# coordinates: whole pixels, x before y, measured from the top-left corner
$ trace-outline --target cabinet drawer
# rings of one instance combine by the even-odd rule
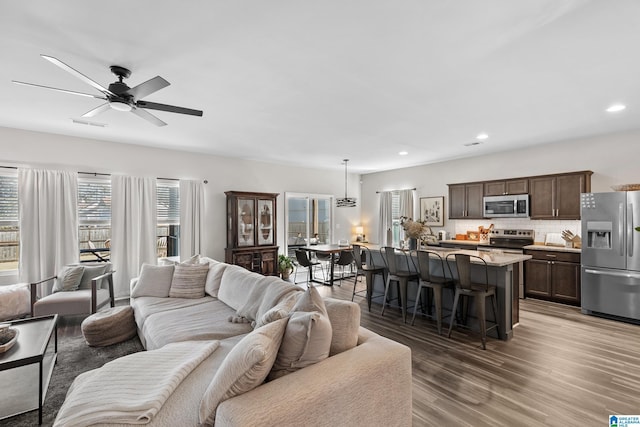
[[[571,252],[551,251],[539,250],[529,250],[525,250],[525,254],[530,255],[535,259],[539,260],[556,261],[571,262],[579,264],[581,260],[579,253]]]

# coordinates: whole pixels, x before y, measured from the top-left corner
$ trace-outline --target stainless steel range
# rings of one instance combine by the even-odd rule
[[[505,252],[518,253],[523,253],[523,247],[534,244],[535,230],[519,229],[494,229],[490,232],[489,239],[489,243],[488,247],[491,249],[501,249]],[[479,250],[482,250],[479,245]]]
[[[490,232],[488,245],[478,245],[478,251],[485,251],[500,250],[506,253],[510,253],[523,254],[523,247],[534,244],[534,238],[535,234],[534,230],[522,229],[494,229]],[[514,277],[514,283],[518,283],[519,294],[519,298],[524,298],[524,275],[523,268],[518,268],[517,277]]]

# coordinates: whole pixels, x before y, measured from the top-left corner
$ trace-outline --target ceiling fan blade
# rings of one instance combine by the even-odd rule
[[[181,107],[144,101],[137,101],[136,106],[140,108],[152,109],[157,110],[170,112],[190,115],[199,116],[203,116],[203,111]]]
[[[107,102],[93,109],[82,115],[82,117],[92,117],[98,114],[110,109],[110,104]]]
[[[106,95],[117,96],[106,88],[101,85],[58,59],[47,55],[41,54],[42,57],[55,65],[72,74],[98,90]]]
[[[143,98],[161,89],[170,85],[170,83],[160,76],[157,76],[132,88],[126,91],[130,95],[131,95],[136,99]]]
[[[107,97],[90,94],[84,93],[63,89],[57,88],[36,84],[18,81],[13,80],[12,82],[16,84],[28,86],[38,87],[52,90],[70,94],[88,97],[105,100],[108,98]]]
[[[134,107],[131,111],[131,112],[148,121],[156,125],[157,126],[164,126],[168,124],[164,122],[155,116],[148,112],[142,109],[136,108]]]

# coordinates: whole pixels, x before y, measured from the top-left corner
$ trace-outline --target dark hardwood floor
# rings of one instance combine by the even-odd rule
[[[640,415],[640,326],[581,314],[579,308],[530,299],[520,300],[520,322],[511,341],[488,339],[486,352],[481,349],[479,336],[474,332],[454,329],[451,340],[437,334],[435,323],[425,318],[417,318],[415,326],[403,323],[399,309],[389,309],[380,317],[381,305],[374,303],[369,313],[365,299],[355,296],[362,310],[361,323],[366,328],[411,347],[413,363],[413,426],[608,426],[608,415]],[[353,284],[352,279],[341,286],[318,286],[322,294],[343,299],[351,299]],[[364,288],[363,282],[357,289]]]

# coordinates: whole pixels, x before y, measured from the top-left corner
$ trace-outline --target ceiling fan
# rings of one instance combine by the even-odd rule
[[[107,102],[85,113],[82,117],[92,117],[111,108],[118,111],[129,111],[146,120],[158,126],[165,126],[166,123],[147,111],[147,109],[198,116],[202,116],[204,111],[145,101],[141,99],[171,84],[159,75],[132,88],[122,81],[132,75],[129,69],[115,65],[110,66],[110,71],[118,77],[118,81],[110,84],[108,89],[56,58],[45,55],[40,56],[80,79],[100,91],[103,95],[96,95],[18,81],[12,81],[17,84],[44,88],[71,94],[105,100]]]

